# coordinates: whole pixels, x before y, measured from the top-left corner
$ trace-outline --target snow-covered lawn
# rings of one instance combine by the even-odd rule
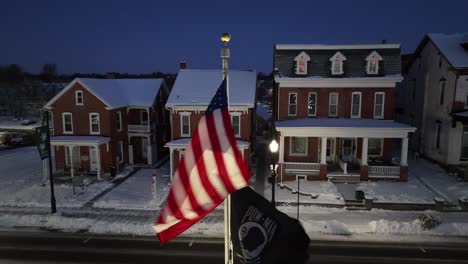
[[[429,188],[434,192],[440,197],[446,200],[446,202],[450,204],[457,205],[460,198],[464,197],[468,197],[468,182],[464,182],[460,179],[453,176],[448,175],[441,167],[436,164],[423,159],[417,159],[419,160],[410,161],[409,168],[410,177],[413,177],[420,180],[423,184]]]
[[[31,131],[35,129],[37,127],[41,125],[40,118],[37,117],[25,118],[22,120],[14,120],[13,117],[9,116],[4,116],[0,117],[0,128],[6,130],[10,129],[15,130],[27,130]],[[21,125],[21,122],[26,119],[38,121],[34,124],[26,125]]]
[[[168,184],[170,180],[169,173],[169,162],[167,162],[157,170],[156,183],[157,190],[155,195],[154,195],[152,183],[152,169],[142,169],[107,194],[98,201],[93,204],[93,207],[100,208],[129,209],[143,209],[154,210],[159,209],[160,205],[164,202],[170,187]]]

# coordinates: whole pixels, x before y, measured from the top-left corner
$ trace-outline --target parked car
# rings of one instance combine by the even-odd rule
[[[8,145],[13,146],[18,146],[23,144],[23,134],[19,133],[13,133],[8,142]]]
[[[20,124],[25,126],[28,125],[35,124],[37,121],[36,120],[26,119],[22,121],[21,122]]]
[[[11,132],[0,132],[0,145],[3,144],[7,145],[13,133]]]

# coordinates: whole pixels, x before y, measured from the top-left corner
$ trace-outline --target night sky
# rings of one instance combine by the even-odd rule
[[[272,48],[274,44],[346,44],[379,43],[384,39],[389,43],[401,43],[404,53],[413,51],[426,32],[468,32],[468,1],[418,1],[412,0],[372,1],[338,0],[320,1],[316,0],[298,1],[287,0],[277,1],[240,0],[228,1],[205,1],[201,0],[183,1],[140,1],[136,0],[90,1],[2,0],[0,7],[0,65],[15,63],[20,65],[27,71],[38,73],[44,63],[56,63],[60,73],[82,73],[127,72],[132,73],[177,72],[180,59],[187,59],[189,68],[213,69],[222,67],[219,56],[221,44],[219,36],[226,31],[232,34],[230,69],[253,69],[270,73],[272,66]]]

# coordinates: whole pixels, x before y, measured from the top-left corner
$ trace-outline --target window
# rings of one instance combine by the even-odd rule
[[[445,89],[446,82],[445,81],[441,81],[440,86],[440,102],[439,100],[440,105],[443,105],[444,101],[444,97]]]
[[[290,155],[293,156],[306,156],[307,154],[307,138],[305,137],[291,137],[290,140]]]
[[[435,145],[437,149],[440,149],[440,145],[441,123],[440,121],[436,121],[436,125],[435,138]]]
[[[438,64],[439,70],[442,66],[442,57],[439,53],[439,60]]]
[[[180,114],[181,122],[181,136],[184,137],[190,137],[190,113],[182,113]]]
[[[117,149],[117,154],[119,163],[123,163],[124,162],[124,158],[123,154],[124,156],[123,145],[123,141],[118,141],[117,144],[118,144]]]
[[[294,116],[296,115],[297,105],[297,93],[289,93],[288,98],[288,115],[290,116]]]
[[[76,105],[83,105],[83,92],[81,90],[77,90],[76,92],[75,90],[75,101]]]
[[[468,158],[468,126],[463,126],[462,144],[461,151],[461,159],[467,160]]]
[[[336,52],[335,55],[330,58],[331,64],[332,62],[331,67],[332,75],[340,75],[344,73],[343,70],[343,63],[346,59],[346,57],[340,52]]]
[[[90,122],[90,134],[100,134],[100,126],[99,113],[91,113],[89,114]]]
[[[309,60],[310,62],[310,57],[304,51],[299,54],[299,55],[295,57],[296,67],[296,74],[300,75],[304,75],[307,74],[307,65]]]
[[[368,141],[368,156],[375,157],[379,157],[383,156],[383,139],[379,138],[369,138]]]
[[[140,117],[141,125],[148,125],[148,111],[144,110],[141,110],[140,113]]]
[[[117,114],[117,131],[122,131],[122,115],[121,111],[118,111]]]
[[[361,112],[361,92],[353,92],[352,95],[352,105],[351,114],[351,118],[360,118]]]
[[[231,119],[232,125],[234,132],[234,133],[236,137],[240,137],[241,136],[240,121],[241,114],[239,113],[231,113]]]
[[[375,75],[379,73],[379,61],[383,60],[382,59],[382,57],[375,51],[371,52],[366,58],[367,63],[366,70],[367,74],[370,75]]]
[[[328,115],[331,116],[337,116],[338,104],[338,94],[336,93],[330,93],[329,96],[329,111]]]
[[[73,132],[73,126],[72,113],[68,113],[68,112],[66,113],[62,113],[63,129],[63,134],[72,134]]]
[[[308,115],[311,116],[316,116],[317,104],[317,94],[314,92],[312,92],[308,94]]]
[[[375,92],[374,105],[374,118],[384,118],[384,107],[385,93],[383,92],[377,92],[376,94]]]

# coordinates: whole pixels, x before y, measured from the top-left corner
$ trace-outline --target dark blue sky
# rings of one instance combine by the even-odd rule
[[[190,68],[221,68],[219,56],[221,44],[219,37],[223,31],[231,32],[231,68],[270,72],[272,67],[272,45],[277,44],[315,44],[319,43],[338,44],[380,43],[383,38],[389,43],[401,43],[403,52],[412,52],[426,32],[466,32],[468,24],[468,0],[440,1],[394,0],[390,1],[338,0],[320,1],[316,0],[296,1],[289,0],[275,1],[244,0],[222,1],[205,1],[201,0],[181,1],[176,0],[160,1],[117,0],[109,1],[63,1],[34,0],[30,1],[2,1],[0,8],[0,65],[15,63],[20,64],[25,70],[38,73],[44,63],[57,63],[60,73],[89,72],[112,72],[148,73],[158,71],[177,72],[179,60],[186,59]]]

